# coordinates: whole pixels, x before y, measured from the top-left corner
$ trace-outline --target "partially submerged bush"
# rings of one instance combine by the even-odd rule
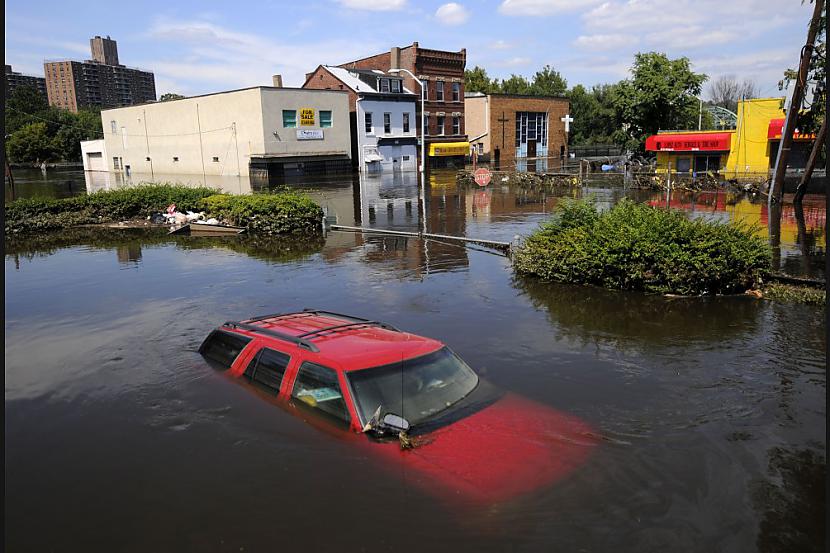
[[[164,185],[142,185],[134,187],[97,192],[92,194],[59,199],[30,198],[16,200],[5,205],[5,231],[6,235],[30,231],[63,228],[84,224],[114,222],[132,218],[142,218],[157,212],[162,212],[173,202],[180,211],[196,209],[201,199],[216,193],[213,188]]]
[[[770,267],[770,250],[765,240],[754,235],[750,228],[739,224],[726,224],[698,219],[689,221],[683,213],[661,209],[624,200],[606,212],[599,213],[591,200],[565,200],[558,205],[554,218],[529,237],[513,258],[517,273],[535,275],[546,280],[599,285],[604,287],[686,295],[694,295],[743,292],[761,282]]]
[[[323,213],[321,207],[307,196],[293,192],[284,192],[277,194],[235,195],[217,194],[204,199],[201,203],[202,208],[211,216],[225,219],[235,225],[247,228],[249,232],[273,235],[292,232],[316,232],[320,230]]]
[[[64,228],[86,224],[105,223],[145,217],[165,210],[171,204],[175,204],[179,212],[205,210],[209,217],[222,218],[252,231],[267,234],[319,230],[322,213],[321,208],[307,197],[293,192],[236,196],[218,193],[213,188],[163,185],[142,185],[134,187],[98,192],[92,194],[61,199],[47,199],[37,198],[16,200],[5,205],[5,234],[10,235],[32,231]]]
[[[798,286],[790,284],[778,283],[770,283],[763,287],[763,297],[777,301],[791,303],[801,303],[811,305],[825,305],[826,301],[826,290],[807,286]]]

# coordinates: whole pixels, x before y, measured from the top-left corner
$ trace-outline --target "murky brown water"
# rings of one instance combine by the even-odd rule
[[[6,242],[5,394],[7,551],[252,551],[292,549],[357,551],[611,551],[823,551],[825,536],[826,334],[825,309],[765,302],[746,297],[675,299],[516,279],[506,259],[487,251],[413,239],[332,233],[324,240],[172,239],[160,232],[68,232],[25,242]],[[442,339],[495,385],[585,420],[602,438],[587,462],[561,483],[506,503],[485,506],[443,503],[412,485],[405,472],[383,472],[365,452],[269,404],[209,368],[195,350],[209,330],[224,320],[309,306],[378,318],[410,331]],[[529,232],[550,213],[557,197],[497,187],[458,190],[451,179],[440,177],[425,186],[427,202],[419,201],[417,180],[407,175],[390,181],[334,182],[314,187],[313,194],[345,223],[416,230],[502,239]],[[824,213],[780,228],[781,265],[823,277]],[[695,215],[764,217],[764,205],[695,196]],[[609,205],[623,196],[618,189],[595,189],[599,201]]]

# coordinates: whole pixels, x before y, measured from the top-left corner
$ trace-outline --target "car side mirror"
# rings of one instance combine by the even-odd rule
[[[410,423],[404,418],[397,415],[391,413],[387,413],[383,418],[382,422],[384,426],[388,427],[394,430],[401,432],[407,432],[410,427]]]

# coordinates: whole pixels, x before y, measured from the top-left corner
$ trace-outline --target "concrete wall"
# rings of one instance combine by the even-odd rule
[[[249,175],[250,157],[274,154],[296,156],[334,153],[349,154],[350,144],[348,96],[343,92],[263,87],[245,89],[178,100],[107,110],[101,112],[109,171],[124,170],[129,165],[131,173],[149,174],[185,174],[223,176]],[[320,129],[319,113],[320,109],[332,111],[332,127],[323,129],[324,140],[298,140],[296,131],[303,129]],[[315,126],[300,126],[299,111],[303,108],[315,109]],[[297,110],[297,128],[283,128],[282,109]],[[120,167],[116,167],[114,157],[120,160]]]
[[[108,171],[107,156],[104,138],[99,140],[81,141],[81,152],[84,171]]]
[[[276,88],[262,88],[262,121],[264,150],[255,153],[270,155],[344,154],[351,157],[348,93],[342,91]],[[299,140],[296,132],[300,130],[322,130],[324,138],[320,140]],[[283,110],[296,110],[297,128],[283,128]],[[314,125],[302,126],[300,120],[300,109],[314,109]],[[319,110],[332,111],[332,126],[328,128],[321,128]]]
[[[483,153],[490,153],[490,140],[491,142],[489,123],[489,96],[475,96],[465,98],[465,125],[469,140],[474,147],[478,149],[477,144],[483,144]],[[484,134],[483,137],[472,143],[473,139]]]

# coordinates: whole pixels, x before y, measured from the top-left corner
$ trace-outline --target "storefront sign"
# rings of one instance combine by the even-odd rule
[[[310,108],[301,108],[300,111],[300,126],[315,126],[315,120],[314,109]]]
[[[297,130],[296,132],[297,140],[324,140],[324,130]]]
[[[465,156],[469,154],[470,147],[469,142],[453,142],[451,143],[434,143],[429,145],[429,150],[428,155],[432,157],[451,156]]]
[[[709,133],[661,134],[649,136],[646,141],[646,150],[651,151],[730,151],[732,133],[727,132],[725,133]]]

